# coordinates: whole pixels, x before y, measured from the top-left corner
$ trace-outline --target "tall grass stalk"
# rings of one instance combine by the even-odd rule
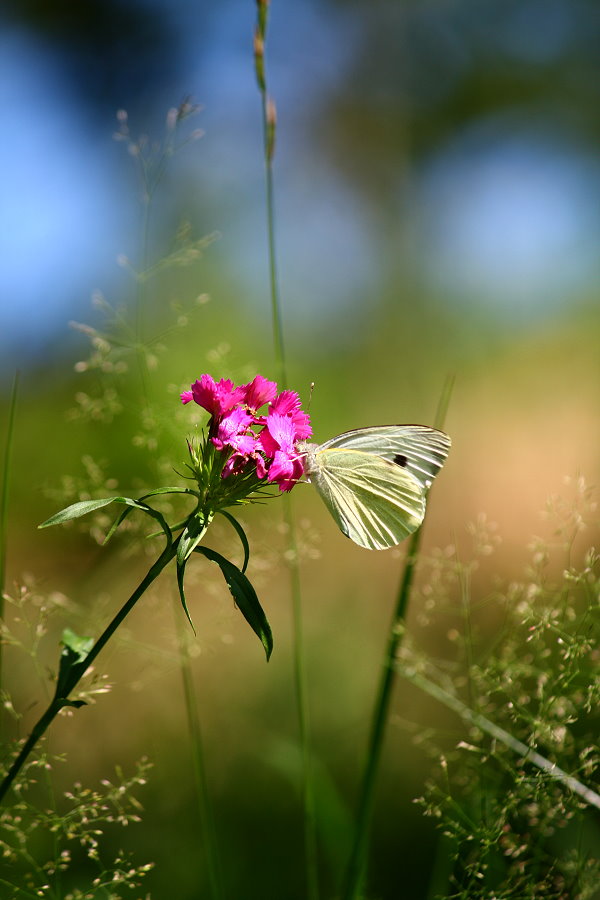
[[[182,679],[187,720],[192,752],[194,775],[202,829],[205,846],[205,854],[211,900],[221,900],[224,896],[215,825],[209,790],[200,718],[198,710],[198,700],[194,683],[184,626],[180,614],[179,604],[175,603],[175,617],[178,634],[180,669]]]
[[[373,712],[366,761],[361,783],[356,821],[352,845],[342,884],[341,900],[356,900],[360,897],[366,872],[375,789],[396,673],[396,658],[402,643],[406,616],[422,533],[422,526],[412,536],[409,543],[404,569],[400,582],[393,615],[388,636],[382,671]],[[435,428],[443,427],[454,379],[449,378],[443,388],[434,422]]]
[[[579,796],[588,804],[600,810],[600,795],[571,775],[480,713],[477,713],[453,694],[447,691],[435,682],[404,663],[397,668],[401,676],[455,712],[468,724],[475,726],[512,750],[525,762],[529,762]]]
[[[304,836],[307,890],[308,900],[318,900],[319,892],[315,805],[310,744],[310,733],[305,656],[303,637],[303,611],[296,531],[290,496],[284,496],[284,521],[286,526],[293,619],[293,644],[295,693],[302,761],[302,792],[304,815]],[[277,266],[273,166],[276,132],[276,107],[267,90],[264,55],[268,16],[268,0],[257,0],[258,13],[254,41],[255,72],[261,97],[268,249],[268,260],[274,353],[281,387],[287,388],[287,371],[282,314]]]
[[[144,307],[147,301],[147,287],[152,271],[150,261],[150,229],[154,197],[165,171],[168,161],[176,150],[175,137],[177,126],[186,117],[195,112],[195,107],[184,101],[179,108],[170,110],[167,116],[166,136],[158,160],[146,159],[143,153],[135,154],[138,161],[141,186],[142,216],[140,239],[140,267],[137,273],[134,318],[134,330],[135,350],[142,387],[142,395],[149,406],[144,350]],[[182,682],[193,768],[196,798],[205,848],[205,855],[211,900],[220,900],[224,897],[214,819],[209,791],[199,709],[185,636],[178,616],[176,616],[179,650],[179,665]]]
[[[4,597],[6,574],[6,560],[8,533],[8,509],[12,451],[19,378],[18,370],[14,376],[9,407],[5,446],[2,470],[2,479],[0,499],[0,621],[4,621],[5,610]],[[2,700],[3,694],[3,643],[0,639],[0,736],[3,732],[4,704]]]

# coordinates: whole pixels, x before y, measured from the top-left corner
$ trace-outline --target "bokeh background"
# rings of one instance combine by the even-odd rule
[[[570,491],[565,478],[598,476],[600,175],[598,135],[600,21],[595,0],[434,0],[283,3],[273,0],[267,43],[268,82],[278,110],[275,168],[278,249],[290,383],[308,400],[318,441],[361,424],[431,421],[447,375],[456,380],[446,423],[455,446],[431,498],[424,549],[454,547],[469,556],[468,523],[485,514],[502,537],[488,577],[518,578],[526,565],[530,538],[550,527],[540,515],[549,495]],[[204,371],[242,381],[259,372],[276,378],[270,323],[260,108],[251,55],[256,5],[249,1],[130,0],[77,3],[13,0],[0,12],[0,197],[0,373],[6,405],[15,369],[20,370],[8,547],[8,587],[24,580],[64,606],[40,647],[41,666],[54,667],[60,628],[67,622],[86,634],[99,630],[147,563],[142,552],[127,557],[127,540],[103,549],[88,531],[36,532],[38,522],[80,496],[134,491],[184,464],[186,425],[176,394]],[[286,899],[304,895],[291,653],[291,618],[280,506],[273,504],[244,514],[253,549],[251,576],[274,628],[276,648],[269,666],[222,584],[200,566],[188,597],[198,636],[191,645],[217,822],[232,897]],[[121,638],[98,662],[114,686],[97,704],[54,726],[51,749],[67,753],[70,772],[57,771],[57,784],[98,780],[146,755],[154,762],[142,824],[125,836],[138,861],[157,862],[147,884],[153,896],[206,897],[206,879],[178,666],[174,587],[167,580],[135,610]],[[311,490],[294,491],[301,544],[311,710],[328,822],[322,838],[324,879],[331,879],[342,854],[403,550],[368,554],[342,538]],[[125,261],[140,270],[143,209],[136,159],[115,138],[117,110],[127,110],[131,136],[162,140],[168,110],[189,96],[202,107],[190,126],[204,132],[174,155],[153,197],[147,248],[150,262],[169,254],[183,222],[193,237],[215,236],[195,264],[167,269],[143,287],[144,337],[157,351],[157,365],[145,380],[147,411],[133,353],[126,373],[91,368],[87,336],[67,325],[73,319],[107,331],[106,314],[90,301],[97,292],[131,318],[139,289]],[[406,685],[399,685],[385,757],[375,828],[374,896],[426,898],[437,835],[411,803],[431,765],[403,722],[447,720]],[[20,727],[25,732],[44,696],[31,663],[8,656],[7,684],[26,715]],[[444,619],[425,643],[443,654],[448,623]],[[266,888],[257,861],[267,859],[271,874]]]

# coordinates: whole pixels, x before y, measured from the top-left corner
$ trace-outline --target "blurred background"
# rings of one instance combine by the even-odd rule
[[[549,496],[571,490],[564,478],[598,477],[600,163],[599,159],[600,21],[595,0],[345,0],[286,4],[273,0],[266,48],[268,83],[278,111],[275,165],[277,236],[290,385],[309,401],[317,441],[360,425],[432,421],[446,378],[456,377],[446,426],[454,441],[451,456],[432,494],[424,550],[453,547],[465,556],[472,552],[466,525],[485,514],[502,538],[487,577],[522,578],[531,536],[552,532],[541,514]],[[37,533],[36,524],[70,501],[171,482],[183,465],[191,411],[179,409],[177,394],[205,371],[246,382],[257,372],[276,379],[270,323],[260,104],[251,55],[256,4],[239,0],[91,0],[82,4],[8,0],[0,14],[0,114],[5,127],[0,149],[0,377],[6,410],[15,369],[20,377],[12,474],[7,584],[52,594],[60,611],[40,647],[42,666],[54,667],[61,627],[95,634],[125,598],[147,563],[143,551],[127,557],[127,540],[99,547],[101,528]],[[302,897],[302,842],[291,655],[291,619],[281,507],[275,504],[245,513],[253,554],[250,573],[276,634],[270,665],[220,582],[200,566],[188,598],[199,637],[191,644],[219,832],[232,896],[282,899]],[[115,687],[101,702],[54,726],[50,748],[68,755],[70,772],[58,771],[57,782],[100,780],[146,754],[155,765],[145,795],[143,824],[126,836],[139,862],[157,862],[147,884],[153,896],[206,897],[206,882],[178,666],[175,587],[168,580],[134,611],[121,638],[98,662]],[[301,536],[311,711],[330,822],[323,865],[329,879],[344,851],[372,700],[404,550],[368,554],[342,538],[310,488],[293,492]],[[412,804],[430,765],[399,720],[435,723],[441,712],[399,684],[377,808],[373,897],[426,898],[436,834]],[[181,130],[192,139],[173,155],[154,191],[146,229],[138,147],[149,160],[165,135],[167,112],[188,97],[202,108]],[[7,656],[7,684],[30,725],[42,695],[31,664]],[[142,309],[144,384],[125,337],[137,303]],[[89,339],[68,321],[88,323],[108,340],[109,352],[91,360]],[[142,283],[131,274],[180,251],[184,265],[156,267],[155,277]],[[425,642],[442,654],[448,623],[445,619]],[[256,860],[268,856],[272,873],[268,889],[257,875]],[[408,851],[398,875],[399,847]]]

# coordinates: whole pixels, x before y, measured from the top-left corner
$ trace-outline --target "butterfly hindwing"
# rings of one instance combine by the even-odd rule
[[[425,514],[425,495],[421,484],[408,470],[381,456],[353,448],[337,448],[328,442],[310,454],[310,477],[340,529],[357,544],[369,549],[385,549],[396,545],[419,527]]]
[[[376,426],[357,429],[339,435],[321,445],[319,450],[336,449],[354,450],[379,456],[408,470],[424,488],[428,488],[444,463],[450,448],[450,439],[445,433],[429,427],[417,425],[399,425],[395,426]]]

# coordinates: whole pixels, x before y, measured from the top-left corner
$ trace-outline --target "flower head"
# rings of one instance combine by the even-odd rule
[[[266,426],[259,437],[260,442],[266,455],[272,459],[268,472],[268,481],[278,483],[280,490],[289,491],[303,475],[304,471],[302,459],[295,447],[297,436],[294,422],[291,416],[283,415],[270,411],[266,421]]]
[[[194,476],[202,490],[219,494],[213,499],[217,506],[240,502],[264,483],[277,484],[281,491],[289,491],[304,474],[302,458],[296,446],[297,441],[306,439],[312,432],[308,414],[302,411],[300,398],[296,392],[285,390],[277,395],[277,384],[259,375],[247,384],[237,387],[228,378],[216,382],[209,374],[203,374],[188,390],[181,393],[181,403],[195,402],[210,413],[207,438],[196,453],[191,451]],[[259,415],[259,410],[267,404],[267,414]]]
[[[221,379],[217,384],[209,374],[203,374],[200,379],[193,383],[190,392],[185,391],[181,396],[182,402],[186,403],[191,399],[210,413],[215,419],[219,419],[234,408],[244,397],[244,387],[236,388],[230,379]]]
[[[254,418],[241,407],[237,407],[225,416],[219,423],[216,436],[212,438],[212,442],[217,449],[222,450],[229,446],[241,454],[250,454],[254,451],[256,443],[256,436],[249,430],[249,426],[254,422]]]
[[[266,403],[270,403],[275,397],[277,393],[277,384],[266,379],[260,375],[256,375],[252,382],[243,386],[244,394],[244,401],[249,410],[255,413],[262,406]]]
[[[308,414],[301,410],[301,401],[299,396],[296,392],[288,390],[283,390],[270,405],[269,412],[289,416],[292,420],[294,424],[295,436],[295,440],[304,440],[312,435],[312,429],[310,423],[310,418]]]

